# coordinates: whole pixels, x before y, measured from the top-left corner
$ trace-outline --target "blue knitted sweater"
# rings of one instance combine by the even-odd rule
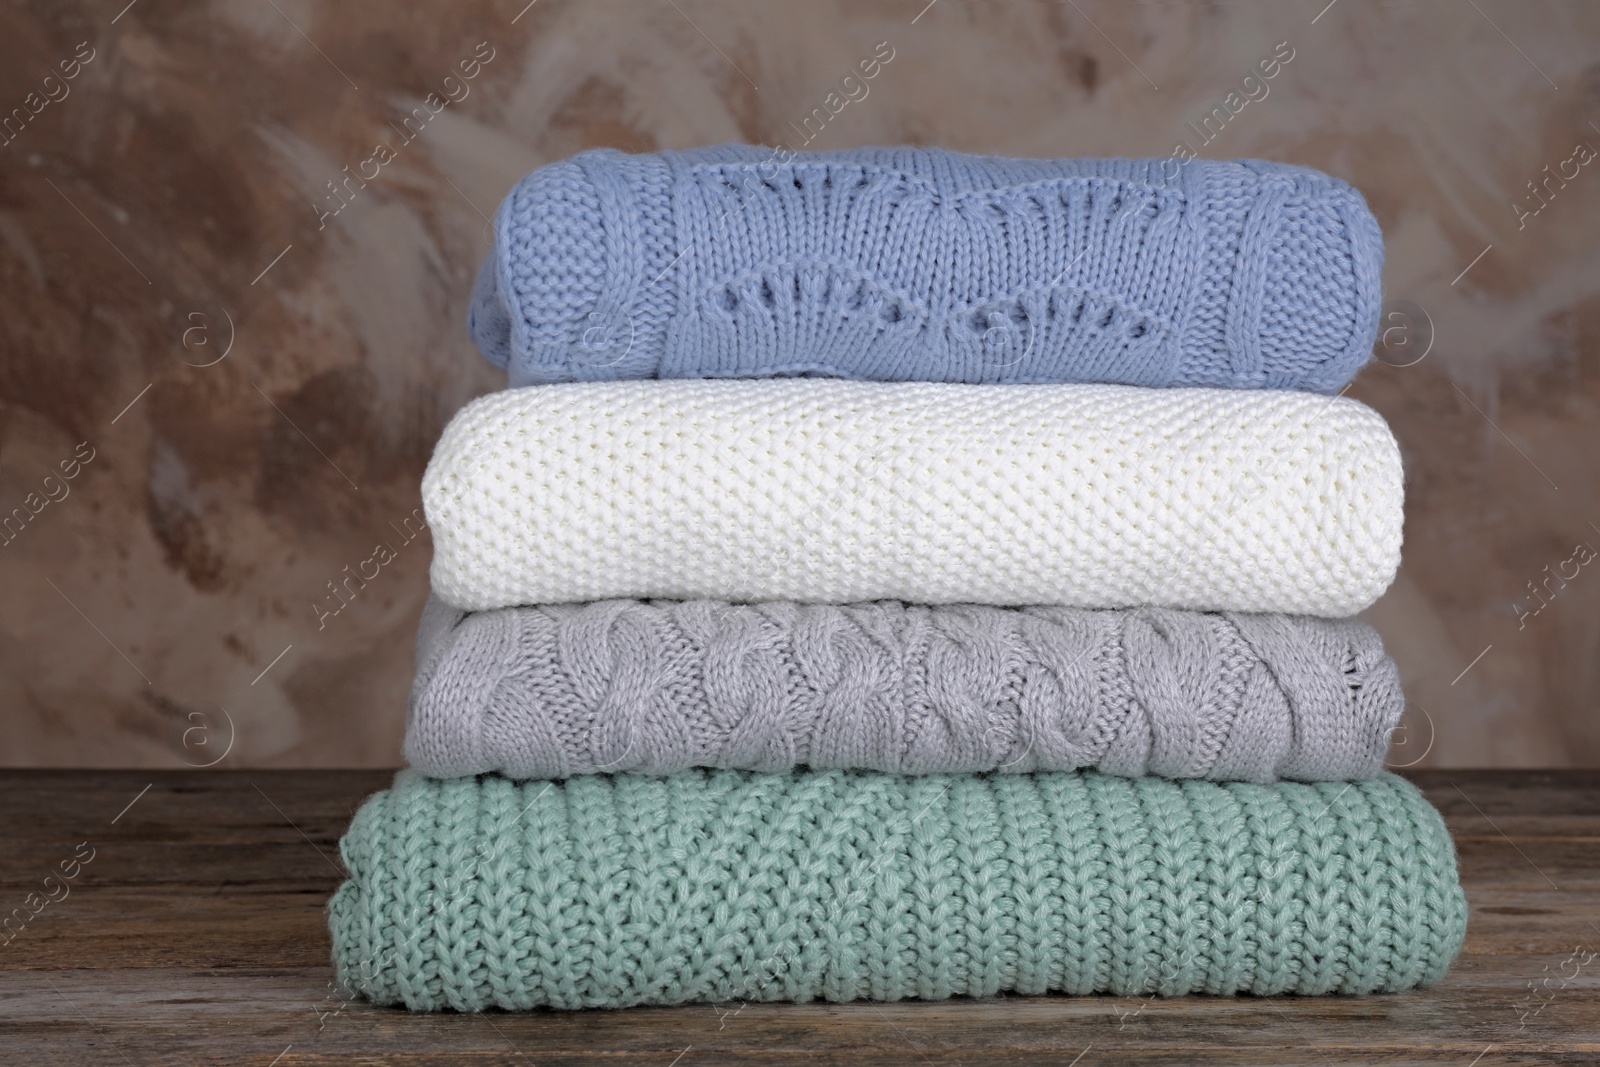
[[[1077,160],[1005,159],[910,147],[799,154],[781,165],[767,149],[733,144],[688,152],[633,155],[598,149],[536,170],[515,187],[498,210],[495,246],[479,275],[468,320],[473,337],[489,360],[508,369],[512,386],[581,380],[818,374],[870,380],[973,382],[1084,382],[1337,391],[1369,357],[1379,311],[1382,236],[1358,191],[1311,169],[1259,161]]]

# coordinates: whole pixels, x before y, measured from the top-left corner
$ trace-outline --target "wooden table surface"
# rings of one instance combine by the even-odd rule
[[[1451,975],[1435,989],[1400,995],[1351,998],[1010,998],[882,1005],[759,1005],[566,1013],[415,1015],[343,1000],[333,986],[323,906],[341,876],[335,843],[360,799],[389,781],[383,772],[140,772],[0,771],[0,916],[15,915],[0,944],[0,1064],[239,1064],[278,1067],[306,1064],[654,1064],[663,1067],[740,1063],[962,1064],[1452,1064],[1459,1067],[1600,1062],[1600,772],[1422,772],[1412,775],[1445,815],[1458,846],[1471,914],[1466,946]]]

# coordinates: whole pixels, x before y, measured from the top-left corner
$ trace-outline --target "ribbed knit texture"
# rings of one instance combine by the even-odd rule
[[[1366,608],[1389,586],[1399,562],[1404,499],[1399,451],[1383,418],[1356,401],[1301,392],[1139,388],[1107,385],[969,385],[771,380],[581,383],[501,391],[472,401],[447,426],[423,479],[422,495],[434,546],[432,588],[445,601],[468,610],[617,598],[848,603],[876,600],[1093,607],[1143,606],[1347,616]]]
[[[1315,170],[1267,162],[997,158],[910,147],[807,153],[779,166],[768,149],[727,144],[683,153],[628,155],[604,148],[538,169],[513,188],[497,213],[495,246],[480,273],[468,322],[487,358],[508,369],[512,386],[575,380],[824,374],[856,379],[967,382],[1099,382],[1337,391],[1369,357],[1378,321],[1382,236],[1358,191]]]
[[[905,777],[867,771],[782,774],[696,770],[668,777],[584,775],[561,782],[515,782],[495,776],[439,781],[407,771],[361,807],[340,846],[350,877],[329,904],[338,980],[374,1002],[423,1009],[605,1008],[690,1002],[937,999],[1002,993],[1221,994],[1361,994],[1404,990],[1440,978],[1461,945],[1467,918],[1451,840],[1439,814],[1404,780],[1391,776],[1349,783],[1263,785],[1102,776],[1093,772]]]
[[[1113,774],[1256,781],[1345,779],[1376,776],[1405,703],[1397,672],[1376,631],[1362,622],[1300,616],[1055,608],[923,607],[884,602],[851,606],[618,601],[460,613],[434,598],[423,612],[405,741],[407,763],[426,774],[448,777],[497,772],[520,778],[561,778],[600,771],[665,774],[696,766],[775,771],[801,766],[914,773],[1096,769]]]

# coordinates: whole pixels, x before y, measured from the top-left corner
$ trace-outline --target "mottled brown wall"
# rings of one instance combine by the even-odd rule
[[[528,169],[596,144],[643,150],[731,140],[783,141],[851,66],[887,40],[895,58],[809,147],[914,141],[1013,155],[1163,155],[1281,41],[1295,57],[1202,153],[1306,162],[1348,179],[1364,190],[1388,237],[1387,296],[1397,304],[1385,349],[1352,390],[1390,419],[1404,449],[1409,481],[1405,560],[1397,585],[1370,613],[1402,666],[1416,721],[1401,763],[1600,764],[1600,568],[1574,562],[1580,541],[1600,547],[1600,160],[1548,191],[1538,215],[1526,184],[1600,139],[1600,4],[1476,0],[1153,3],[915,0],[760,3],[704,0],[463,0],[426,4],[281,0],[101,0],[8,5],[0,14],[0,109],[43,105],[0,150],[0,515],[25,504],[63,460],[75,474],[0,552],[0,763],[200,765],[231,751],[223,766],[394,764],[430,547],[401,536],[432,441],[459,404],[504,382],[465,338],[464,306],[497,200]],[[336,216],[318,220],[326,182],[359,160],[483,41],[494,51],[464,99],[449,106]],[[347,608],[319,625],[314,603],[381,542],[396,556]],[[43,81],[83,43],[91,58],[70,82]],[[1513,603],[1543,580],[1549,605],[1519,622]]]

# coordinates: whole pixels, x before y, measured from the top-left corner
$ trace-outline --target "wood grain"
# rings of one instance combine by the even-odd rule
[[[0,1063],[113,1064],[597,1064],[974,1063],[1153,1064],[1453,1064],[1457,1067],[1593,1063],[1600,1059],[1600,830],[1600,772],[1420,772],[1412,775],[1444,813],[1457,842],[1472,913],[1465,951],[1448,979],[1433,989],[1404,995],[1349,998],[1007,998],[884,1005],[734,1005],[580,1013],[417,1015],[342,1001],[333,989],[323,905],[340,878],[336,840],[362,797],[388,783],[385,771],[121,772],[14,771],[0,774],[0,916],[20,907],[62,861],[94,850],[61,899],[47,904],[0,949]]]

